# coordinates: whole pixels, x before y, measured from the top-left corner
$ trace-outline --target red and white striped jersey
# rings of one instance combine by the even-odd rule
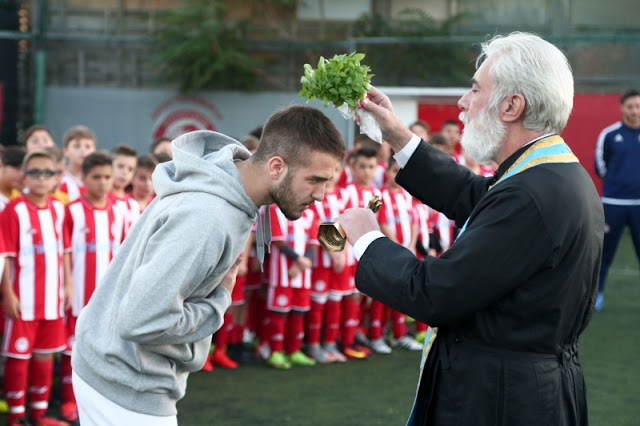
[[[56,200],[49,198],[46,207],[40,209],[23,194],[9,203],[2,214],[1,227],[6,257],[10,257],[13,274],[13,289],[20,302],[21,319],[27,321],[60,319],[63,315],[62,256],[62,229],[64,217],[64,206]]]
[[[435,233],[439,239],[440,245],[443,251],[447,251],[453,243],[455,239],[456,233],[456,226],[454,221],[447,218],[444,214],[431,209],[432,215],[432,220]]]
[[[77,317],[82,309],[88,302],[123,239],[124,223],[124,212],[108,201],[106,207],[101,209],[93,206],[84,196],[66,206],[63,230],[64,253],[71,253],[71,263],[73,291],[72,316]]]
[[[360,186],[355,183],[351,183],[344,188],[345,194],[345,210],[349,208],[362,208],[366,207],[371,199],[376,195],[380,196],[381,194],[379,189],[372,186],[365,188]],[[356,264],[356,260],[351,246],[347,244],[347,265],[351,266]]]
[[[60,186],[60,190],[68,195],[70,201],[74,201],[84,194],[85,188],[83,182],[78,179],[67,171],[65,171],[61,180]]]
[[[413,197],[414,218],[418,229],[418,237],[423,247],[427,250],[429,249],[430,233],[433,232],[432,209]]]
[[[325,193],[325,198],[321,201],[317,201],[312,205],[310,207],[315,213],[318,223],[331,222],[335,220],[344,210],[344,206],[346,195],[343,188],[336,187],[333,193]],[[317,251],[314,260],[314,267],[321,265],[326,268],[331,267],[331,259],[328,253],[320,246]]]
[[[411,231],[414,221],[412,199],[409,193],[401,187],[396,190],[391,190],[386,187],[382,189],[381,195],[382,205],[378,214],[378,220],[380,224],[386,224],[395,239],[404,247],[408,247],[411,242]]]
[[[112,192],[108,193],[107,198],[111,203],[119,208],[123,211],[124,217],[124,221],[125,237],[133,225],[138,219],[141,214],[140,207],[139,203],[130,196],[130,194],[125,194],[125,196],[121,198],[117,196]]]
[[[377,166],[375,175],[374,179],[372,183],[372,186],[382,189],[384,186],[386,182],[387,176],[386,178],[387,163],[385,162],[379,162]]]
[[[297,254],[304,255],[309,245],[313,244],[317,245],[317,223],[315,212],[310,209],[306,209],[299,220],[293,221],[288,220],[275,204],[270,206],[272,241],[282,241],[290,245]],[[289,277],[288,272],[293,263],[286,255],[280,252],[276,245],[272,245],[271,249],[269,271],[269,280],[270,286],[311,289],[311,270],[306,270],[294,277]]]

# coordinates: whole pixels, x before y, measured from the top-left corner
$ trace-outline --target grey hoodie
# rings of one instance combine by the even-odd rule
[[[90,301],[78,317],[72,363],[75,373],[97,391],[120,406],[133,411],[151,415],[167,416],[176,414],[176,402],[184,396],[188,373],[200,370],[207,357],[213,333],[221,327],[224,313],[231,302],[229,291],[217,286],[242,251],[257,214],[257,207],[245,192],[234,159],[246,159],[251,155],[241,144],[224,135],[208,131],[197,131],[181,136],[172,143],[173,161],[158,165],[153,175],[153,181],[157,196],[134,226],[111,263]]]

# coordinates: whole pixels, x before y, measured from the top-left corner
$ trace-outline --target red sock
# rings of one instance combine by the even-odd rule
[[[340,325],[341,301],[334,301],[329,299],[326,304],[325,311],[325,316],[324,339],[325,343],[335,343],[339,331]]]
[[[397,339],[404,336],[406,334],[405,325],[406,315],[397,311],[393,310],[392,309],[393,332],[394,338]]]
[[[284,339],[285,327],[287,320],[287,315],[271,311],[269,311],[270,322],[269,327],[271,330],[269,340],[271,352],[282,351],[284,346]]]
[[[424,323],[417,321],[415,322],[416,326],[416,331],[418,332],[422,332],[427,331],[428,327],[428,325]]]
[[[370,339],[377,339],[381,338],[382,334],[382,321],[383,313],[385,306],[380,302],[376,300],[372,300],[369,309],[369,335]]]
[[[26,391],[29,360],[7,357],[5,366],[4,379],[4,389],[7,403],[9,407],[8,422],[10,424],[18,418],[25,416]]]
[[[61,388],[61,396],[62,404],[69,403],[76,403],[75,397],[72,384],[72,377],[71,356],[63,354],[61,357],[60,364]]]
[[[216,337],[215,341],[216,345],[216,349],[221,349],[225,348],[229,340],[229,335],[231,330],[233,326],[232,318],[232,314],[228,313],[224,313],[224,322],[222,326],[216,333]]]
[[[246,325],[247,329],[254,333],[257,333],[257,316],[258,292],[255,290],[248,290],[247,301],[247,308]]]
[[[29,391],[31,414],[31,419],[38,419],[44,415],[48,407],[48,403],[51,389],[53,364],[52,359],[40,360],[32,358],[30,363],[29,374],[29,382],[30,386]]]
[[[374,300],[366,296],[362,295],[362,297],[360,301],[359,312],[359,326],[360,326],[364,327],[366,323],[367,324],[366,320],[366,316],[369,311],[370,304],[371,303],[369,302]]]
[[[229,339],[229,343],[231,344],[235,344],[242,343],[243,339],[244,330],[244,326],[240,324],[233,324],[233,327],[230,334]]]
[[[311,304],[311,310],[306,314],[307,332],[306,330],[308,344],[312,345],[315,344],[319,344],[322,324],[323,311],[326,305],[312,301]]]
[[[302,342],[304,338],[304,313],[296,312],[288,315],[287,325],[285,333],[285,352],[288,354],[292,354],[300,350],[302,346]]]
[[[349,346],[354,343],[355,339],[356,330],[359,324],[359,315],[360,307],[358,303],[352,299],[344,298],[343,303],[342,342],[343,346]]]

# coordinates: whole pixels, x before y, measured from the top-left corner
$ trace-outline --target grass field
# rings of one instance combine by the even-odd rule
[[[395,350],[390,356],[373,356],[367,361],[351,361],[343,365],[324,365],[308,368],[299,367],[288,371],[276,371],[261,365],[245,367],[232,371],[219,368],[210,373],[196,373],[189,377],[187,396],[178,404],[180,425],[324,425],[404,425],[411,407],[418,374],[419,354]],[[640,332],[636,330],[640,323],[640,274],[637,261],[628,235],[624,235],[612,267],[607,286],[605,310],[593,315],[591,322],[580,340],[580,355],[586,378],[589,405],[590,425],[640,425]]]
[[[287,371],[277,371],[262,365],[249,366],[230,371],[217,368],[211,373],[200,372],[189,376],[187,395],[178,405],[180,426],[230,425],[323,425],[404,425],[411,407],[417,380],[420,354],[396,350],[388,356],[373,356],[367,361],[353,361],[340,365],[324,365],[308,368],[300,367]],[[636,330],[640,322],[640,274],[637,261],[628,235],[624,235],[608,280],[605,311],[595,313],[587,329],[580,339],[580,353],[587,384],[590,421],[591,425],[640,425],[640,333]],[[6,415],[0,415],[0,424],[6,423]]]

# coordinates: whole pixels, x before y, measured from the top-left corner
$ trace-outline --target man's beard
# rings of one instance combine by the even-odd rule
[[[286,218],[293,221],[300,218],[303,210],[297,204],[295,195],[292,188],[293,176],[293,170],[288,170],[288,171],[281,184],[270,190],[270,196],[278,206]]]
[[[477,115],[475,119],[468,121],[467,115],[464,111],[460,113],[459,118],[465,125],[460,142],[464,150],[474,159],[480,163],[487,163],[494,160],[502,144],[506,134],[506,127],[500,121],[497,116],[497,109],[489,109],[489,107],[484,107]]]

